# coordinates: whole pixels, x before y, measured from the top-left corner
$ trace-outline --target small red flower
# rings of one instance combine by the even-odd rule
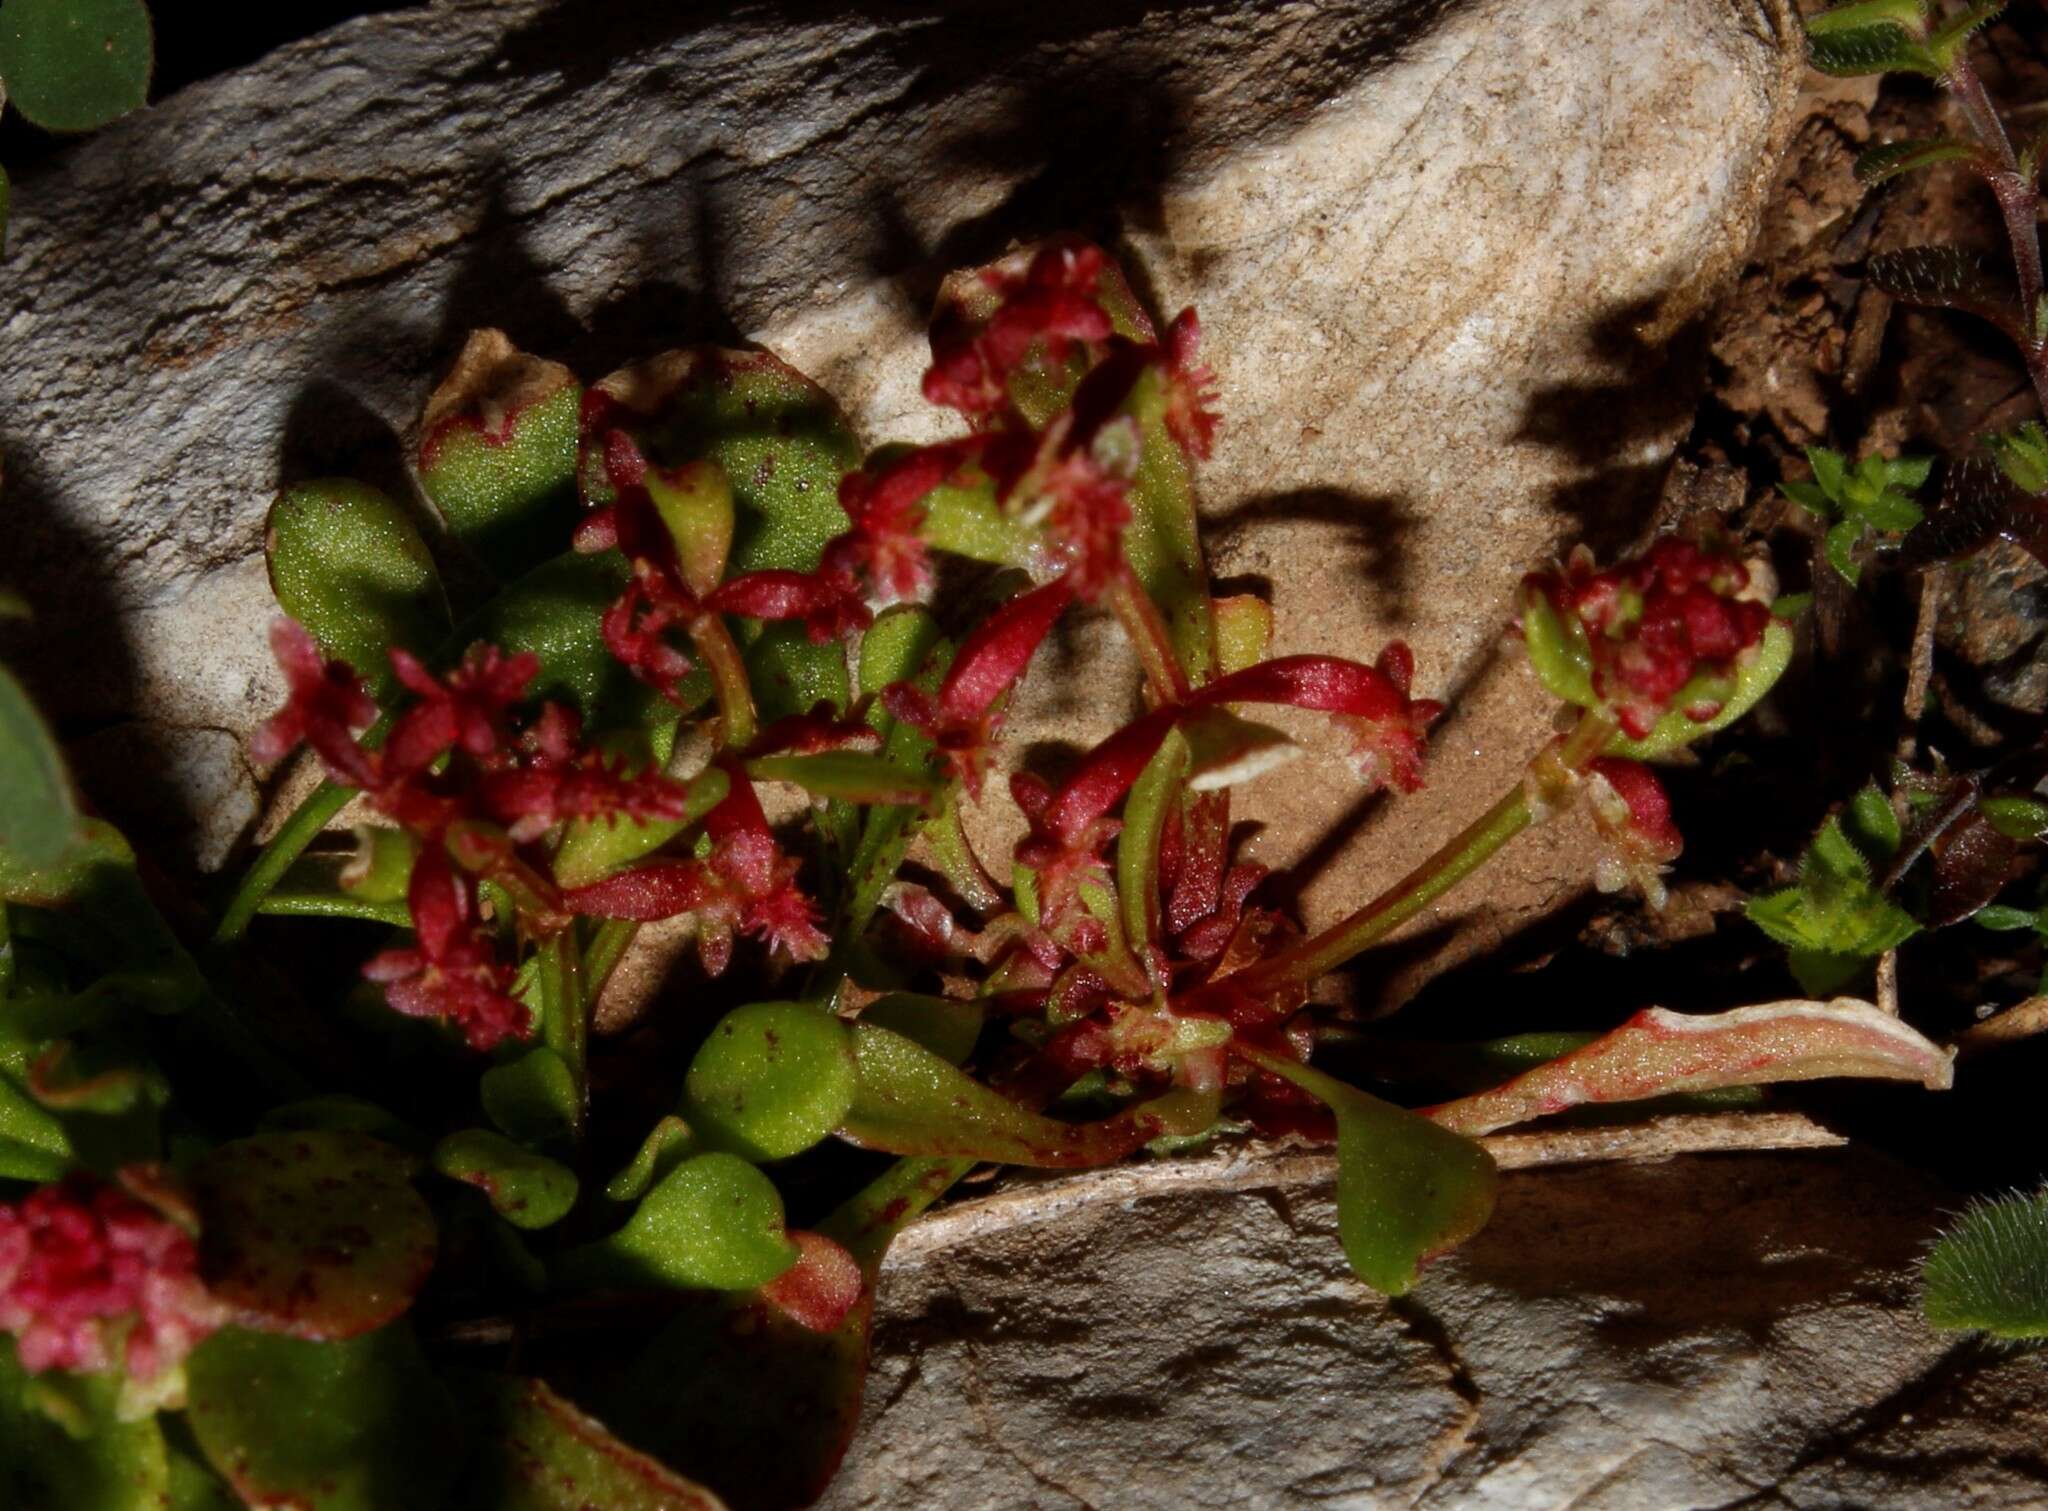
[[[831,703],[821,700],[804,713],[788,715],[774,721],[760,730],[745,752],[750,757],[784,754],[804,755],[843,750],[873,750],[881,744],[881,734],[871,725],[859,719],[840,719]]]
[[[846,574],[861,572],[876,595],[887,603],[920,597],[930,585],[931,569],[928,549],[918,532],[924,516],[924,501],[980,450],[978,442],[971,440],[921,448],[891,460],[877,471],[857,470],[843,477],[838,499],[851,524],[850,531],[828,544],[824,557],[826,570]]]
[[[1093,802],[1078,805],[1063,815],[1059,803],[1067,788],[1057,794],[1044,781],[1028,773],[1016,773],[1011,780],[1012,796],[1030,824],[1030,833],[1016,846],[1016,861],[1035,872],[1040,928],[1073,955],[1099,953],[1109,942],[1105,926],[1088,912],[1080,892],[1090,882],[1107,887],[1111,876],[1101,852],[1120,830],[1119,822],[1100,813],[1084,818],[1081,811]]]
[[[197,1274],[197,1251],[192,1237],[159,1209],[93,1177],[75,1176],[60,1184],[43,1186],[13,1205],[0,1205],[0,1329],[16,1335],[19,1363],[32,1374],[54,1369],[97,1373],[118,1367],[142,1383],[180,1365],[191,1350],[226,1320],[225,1308],[208,1294]]]
[[[1660,872],[1682,852],[1683,840],[1672,818],[1669,798],[1653,771],[1643,763],[1617,758],[1600,758],[1590,764],[1587,779],[1588,804],[1603,842],[1603,853],[1596,864],[1595,883],[1600,892],[1618,892],[1632,881],[1640,887],[1651,907],[1661,909],[1668,897]]]
[[[270,641],[274,656],[288,683],[287,704],[257,731],[251,742],[251,754],[260,762],[276,762],[303,742],[312,748],[334,781],[359,788],[375,785],[376,768],[372,758],[357,742],[354,732],[375,723],[379,710],[349,664],[324,659],[312,634],[292,619],[280,618],[271,626]]]
[[[694,619],[698,606],[666,573],[640,562],[625,592],[609,607],[601,623],[601,633],[610,655],[672,702],[682,703],[679,685],[692,669],[691,659],[670,641],[668,633]]]
[[[1109,316],[1093,296],[1106,259],[1101,250],[1089,244],[1045,248],[1020,273],[1004,266],[987,270],[983,279],[1003,298],[999,308],[979,330],[943,330],[933,333],[934,363],[922,382],[927,401],[958,410],[973,420],[984,419],[1009,408],[1008,379],[1035,349],[1042,349],[1048,362],[1064,362],[1074,342],[1105,342],[1113,332]]]
[[[997,702],[1022,676],[1033,654],[1075,595],[1073,585],[1064,577],[1008,601],[963,640],[936,699],[909,683],[894,683],[881,694],[890,715],[926,731],[971,795],[978,797],[990,747],[1002,721]]]
[[[1642,738],[1696,680],[1707,684],[1682,709],[1697,722],[1712,719],[1726,697],[1713,686],[1733,676],[1738,658],[1761,641],[1769,621],[1768,602],[1774,587],[1767,570],[1737,558],[1728,548],[1665,536],[1639,556],[1600,572],[1586,548],[1576,548],[1561,571],[1527,576],[1524,589],[1541,594],[1560,617],[1583,626],[1590,655],[1593,687],[1631,737]]]
[[[383,951],[363,966],[364,976],[385,986],[387,1003],[405,1015],[447,1021],[461,1030],[471,1048],[486,1053],[505,1040],[530,1038],[534,1028],[529,1008],[509,994],[514,972],[497,955],[488,936],[477,926],[474,881],[453,867],[443,845],[429,844],[415,862],[407,893],[415,937],[414,948]]]
[[[1165,422],[1169,432],[1190,457],[1205,460],[1210,456],[1219,419],[1215,406],[1216,377],[1213,369],[1197,361],[1201,329],[1193,307],[1183,310],[1170,326],[1165,339],[1167,394]]]
[[[1023,485],[1051,500],[1045,528],[1066,559],[1067,574],[1078,597],[1096,602],[1118,580],[1124,568],[1123,535],[1133,516],[1128,497],[1131,481],[1102,464],[1093,446],[1064,449],[1029,476]]]
[[[423,773],[446,752],[457,747],[479,762],[496,765],[510,760],[510,713],[525,698],[527,686],[539,671],[539,658],[530,651],[508,657],[495,645],[477,643],[445,678],[436,678],[417,658],[400,648],[390,651],[393,668],[400,682],[418,699],[397,718],[383,752],[381,777],[385,782]]]

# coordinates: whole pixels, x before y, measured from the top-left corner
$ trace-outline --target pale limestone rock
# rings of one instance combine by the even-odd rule
[[[911,1229],[884,1270],[866,1421],[825,1507],[1408,1507],[1553,1508],[1885,1506],[1929,1511],[2038,1505],[2047,1464],[2048,1358],[2011,1358],[1931,1330],[1918,1314],[1916,1261],[1946,1202],[1921,1180],[1875,1156],[1848,1151],[1739,1154],[1508,1173],[1491,1226],[1426,1273],[1412,1296],[1389,1303],[1351,1279],[1338,1248],[1328,1160],[1281,1153],[1209,1156],[1191,1173],[1110,1171],[1023,1185]]]

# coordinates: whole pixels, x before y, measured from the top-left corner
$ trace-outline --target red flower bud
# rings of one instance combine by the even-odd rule
[[[273,654],[288,683],[287,704],[257,731],[251,742],[251,755],[260,762],[277,761],[303,742],[315,751],[333,781],[360,788],[374,785],[377,771],[371,756],[358,745],[353,732],[374,723],[379,713],[362,682],[345,662],[324,660],[313,636],[294,620],[279,618],[269,631]]]

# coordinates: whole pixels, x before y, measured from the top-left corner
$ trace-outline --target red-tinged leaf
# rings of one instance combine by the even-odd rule
[[[1974,812],[1941,832],[1931,844],[1933,877],[1924,924],[1930,928],[1941,928],[1970,917],[1992,901],[2018,873],[2021,851],[2018,841],[2000,832],[1981,812]]]
[[[1147,714],[1110,736],[1087,754],[1080,765],[1054,794],[1041,819],[1042,826],[1065,846],[1074,846],[1094,823],[1108,813],[1131,788],[1181,717],[1181,709],[1168,707]]]
[[[814,1333],[829,1334],[839,1329],[862,1298],[864,1281],[860,1264],[845,1247],[817,1232],[792,1231],[789,1236],[799,1249],[797,1262],[756,1294],[799,1325]]]
[[[618,1439],[604,1423],[578,1409],[540,1381],[479,1373],[463,1381],[472,1408],[485,1425],[475,1464],[452,1504],[506,1511],[670,1511],[724,1511],[724,1502],[714,1493]]]
[[[410,1162],[400,1152],[366,1135],[343,1131],[304,1131],[260,1134],[220,1146],[192,1170],[192,1187],[202,1219],[201,1273],[215,1297],[232,1307],[243,1327],[316,1340],[348,1339],[383,1326],[407,1310],[434,1265],[437,1235],[432,1214],[411,1184]]]
[[[1908,248],[1872,256],[1867,263],[1867,276],[1872,285],[1904,302],[1965,312],[1990,321],[2018,341],[2023,329],[2010,269],[1982,253],[1955,246],[1940,245]]]
[[[938,701],[941,716],[951,722],[980,720],[1003,693],[1017,682],[1057,618],[1073,600],[1073,589],[1064,577],[1008,601],[964,639],[941,686]]]
[[[1428,1115],[1441,1126],[1477,1135],[1587,1103],[1609,1103],[1723,1087],[1839,1077],[1915,1080],[1932,1090],[1951,1085],[1953,1052],[1939,1048],[1899,1020],[1860,1000],[1839,998],[1829,1002],[1791,1000],[1752,1006],[1720,1014],[1691,1016],[1651,1007],[1592,1043],[1490,1090],[1430,1109]]]
[[[1194,693],[1189,701],[1198,706],[1244,702],[1283,705],[1373,719],[1388,719],[1402,714],[1405,695],[1384,672],[1362,663],[1330,656],[1296,655],[1265,661],[1220,678]]]
[[[1951,465],[1945,475],[1940,505],[1906,536],[1899,553],[1901,566],[1918,567],[1972,555],[1997,539],[2009,539],[2048,565],[2048,503],[2024,493],[1991,456],[1973,455]]]
[[[1176,1090],[1098,1122],[1072,1125],[1035,1113],[982,1084],[933,1052],[878,1026],[856,1023],[854,1037],[858,1081],[854,1100],[839,1134],[860,1146],[900,1154],[982,1159],[1040,1168],[1086,1168],[1122,1159],[1160,1135],[1197,1133],[1214,1122],[1215,1096]]]
[[[1337,1121],[1339,1230],[1346,1256],[1360,1279],[1387,1294],[1400,1295],[1412,1288],[1422,1263],[1464,1241],[1483,1227],[1493,1210],[1497,1173],[1493,1159],[1476,1143],[1304,1065],[1239,1041],[1232,1048],[1255,1066],[1288,1082],[1326,1104]]]

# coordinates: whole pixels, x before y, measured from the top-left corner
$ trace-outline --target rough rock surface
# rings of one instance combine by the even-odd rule
[[[168,761],[189,766],[253,726],[278,688],[259,631],[271,612],[259,556],[262,513],[281,478],[342,469],[404,488],[400,434],[466,329],[488,322],[592,375],[664,344],[749,337],[775,348],[833,388],[869,440],[931,436],[939,422],[916,398],[922,314],[940,273],[1062,226],[1119,239],[1166,310],[1199,303],[1229,422],[1205,486],[1219,575],[1269,581],[1281,608],[1281,647],[1371,655],[1394,633],[1415,644],[1423,690],[1460,698],[1441,740],[1430,822],[1368,814],[1335,759],[1315,759],[1251,798],[1270,861],[1313,857],[1310,917],[1328,916],[1407,867],[1507,780],[1539,735],[1531,686],[1493,651],[1516,576],[1570,535],[1627,532],[1692,406],[1696,315],[1740,257],[1789,121],[1800,54],[1784,1],[1416,0],[1153,7],[1117,0],[879,12],[767,3],[721,15],[617,1],[458,0],[353,22],[187,91],[75,148],[17,186],[3,307],[11,396],[3,419],[11,548],[0,568],[41,604],[39,685],[74,729],[136,717],[175,728]],[[1480,903],[1453,900],[1468,947],[1581,889],[1584,835],[1568,827],[1526,842]],[[1132,682],[1123,661],[1090,659],[1099,624],[1061,652],[1091,675],[1019,709],[1027,735],[1086,741],[1117,722]],[[163,825],[215,863],[245,825],[254,793],[246,774]],[[116,773],[152,739],[111,742]]]
[[[1936,1191],[1873,1155],[1843,1151],[1730,1155],[1508,1173],[1494,1222],[1399,1301],[1376,1298],[1349,1276],[1337,1244],[1330,1162],[1317,1156],[1213,1156],[1185,1179],[1142,1181],[1121,1170],[1010,1189],[910,1230],[885,1271],[866,1421],[826,1506],[1086,1507],[1882,1507],[1939,1510],[2040,1505],[2048,1482],[2048,1355],[2005,1356],[1930,1330],[1918,1314],[1914,1264],[1944,1204]]]

